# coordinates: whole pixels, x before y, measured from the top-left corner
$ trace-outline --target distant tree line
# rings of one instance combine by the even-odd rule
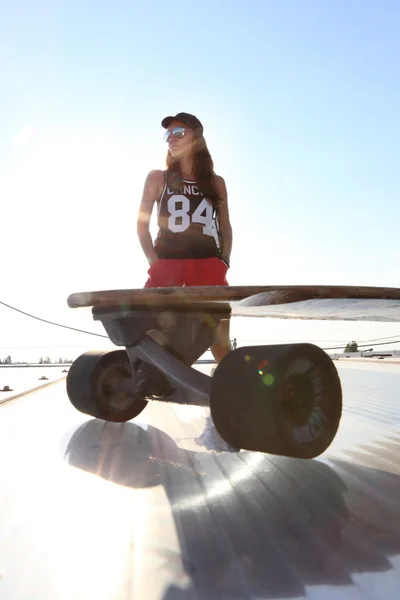
[[[54,364],[62,364],[70,363],[74,362],[70,359],[63,358],[59,357],[59,359],[54,361]],[[44,358],[42,357],[40,357],[39,362],[39,364],[53,364],[53,362],[49,356],[48,356]]]
[[[38,363],[39,364],[66,364],[71,363],[74,361],[72,359],[68,359],[60,357],[59,358],[58,360],[52,361],[52,359],[48,356],[44,357],[40,357]],[[18,361],[14,363],[13,362],[12,358],[9,354],[6,358],[2,359],[0,359],[0,364],[28,364],[27,361],[20,362]]]
[[[12,363],[12,359],[10,355],[9,355],[4,359],[0,359],[0,364],[10,364]]]

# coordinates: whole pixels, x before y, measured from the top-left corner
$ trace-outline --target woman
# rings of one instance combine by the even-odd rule
[[[226,278],[232,246],[232,230],[230,222],[226,186],[223,178],[215,174],[213,162],[205,141],[201,122],[193,115],[185,113],[163,118],[162,125],[166,131],[164,137],[168,145],[166,171],[154,170],[149,173],[146,179],[138,217],[137,228],[138,237],[149,264],[149,278],[144,287],[209,286],[228,285]],[[217,341],[211,349],[215,359],[218,363],[230,349],[229,330],[229,321],[220,321]],[[157,203],[158,231],[154,244],[149,229],[152,210]]]

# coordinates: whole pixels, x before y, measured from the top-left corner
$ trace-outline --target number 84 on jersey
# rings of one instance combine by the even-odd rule
[[[184,232],[190,227],[191,223],[195,223],[203,225],[203,234],[211,236],[214,236],[214,226],[213,215],[214,211],[211,202],[204,198],[193,212],[192,216],[189,214],[191,208],[189,199],[183,195],[174,195],[168,199],[167,205],[169,214],[168,223],[168,228],[175,233]]]

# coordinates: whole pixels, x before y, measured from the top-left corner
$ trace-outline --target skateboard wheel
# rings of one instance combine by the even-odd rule
[[[339,425],[342,409],[342,392],[339,376],[331,359],[323,350],[311,344],[281,345],[240,348],[229,353],[217,367],[211,381],[210,402],[211,416],[220,435],[232,446],[248,450],[299,458],[313,458],[323,453],[333,441]]]
[[[75,408],[81,412],[107,421],[120,422],[126,422],[138,416],[147,405],[147,401],[142,399],[136,399],[131,391],[126,390],[117,385],[126,378],[127,382],[132,379],[132,369],[127,354],[123,349],[113,351],[90,351],[79,356],[71,366],[67,376],[66,384],[68,397]]]

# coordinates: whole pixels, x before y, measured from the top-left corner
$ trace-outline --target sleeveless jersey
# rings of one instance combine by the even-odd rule
[[[163,191],[157,203],[157,219],[159,230],[154,243],[155,250],[159,258],[206,258],[217,257],[221,255],[218,231],[218,221],[216,213],[211,201],[203,196],[197,187],[196,181],[183,180],[181,191],[170,190],[166,178]]]

